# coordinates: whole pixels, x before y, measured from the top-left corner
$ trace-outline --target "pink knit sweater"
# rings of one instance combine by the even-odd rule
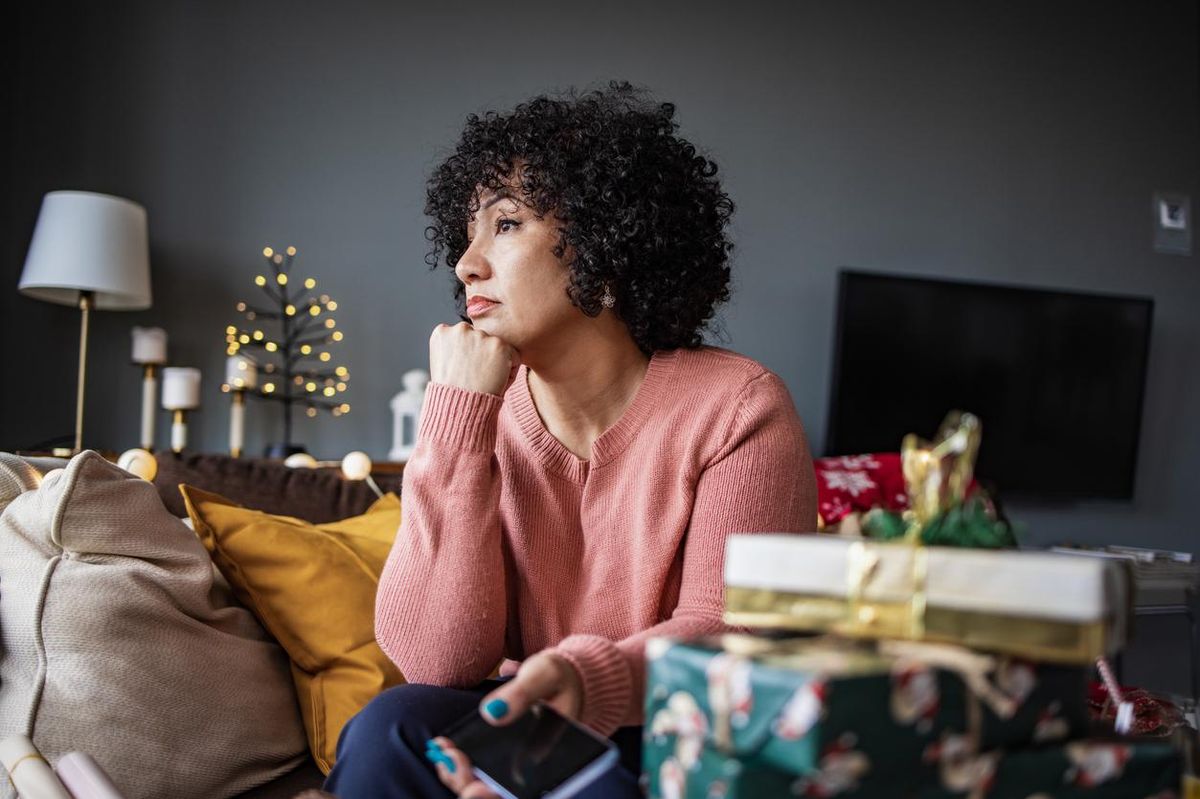
[[[591,460],[579,460],[545,429],[529,392],[524,366],[503,398],[433,383],[428,388],[417,447],[403,474],[403,522],[380,581],[376,605],[376,637],[409,682],[464,687],[481,683],[504,657],[519,660],[551,646],[577,668],[584,686],[581,720],[605,734],[643,721],[644,641],[655,635],[689,636],[723,630],[723,554],[726,535],[737,532],[816,530],[815,475],[803,430],[783,381],[756,362],[719,348],[656,352],[629,408],[593,443]]]

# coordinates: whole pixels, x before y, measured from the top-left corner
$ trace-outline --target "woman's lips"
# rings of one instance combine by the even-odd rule
[[[501,303],[493,300],[482,298],[473,298],[467,303],[466,310],[468,315],[473,318],[483,315]]]

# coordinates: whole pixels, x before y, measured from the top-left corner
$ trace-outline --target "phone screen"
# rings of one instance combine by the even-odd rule
[[[601,765],[598,761],[616,762],[616,752],[612,744],[542,704],[535,704],[527,713],[508,725],[495,727],[487,722],[474,710],[444,733],[471,761],[473,767],[484,774],[517,799],[538,799],[553,792],[588,768]],[[594,771],[594,777],[603,772],[601,768]],[[583,788],[583,782],[572,788]]]

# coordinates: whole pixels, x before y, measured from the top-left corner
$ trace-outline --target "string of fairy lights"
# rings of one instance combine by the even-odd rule
[[[303,406],[308,417],[315,417],[321,408],[338,417],[350,412],[350,405],[338,396],[348,389],[350,374],[346,365],[333,365],[330,346],[344,339],[333,314],[339,306],[328,294],[316,294],[317,282],[313,277],[293,280],[291,273],[297,249],[291,245],[281,254],[268,247],[261,252],[269,267],[269,273],[256,275],[254,281],[269,301],[261,304],[239,301],[235,309],[244,316],[244,324],[230,324],[225,329],[226,352],[228,356],[242,355],[237,369],[255,369],[255,380],[236,378],[222,385],[222,392],[244,391],[260,398],[282,402],[284,406],[285,442],[291,439],[291,406]]]

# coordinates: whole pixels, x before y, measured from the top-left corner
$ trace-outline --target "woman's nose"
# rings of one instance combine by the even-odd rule
[[[475,280],[484,279],[490,276],[490,265],[477,244],[473,242],[467,249],[456,264],[455,271],[458,278],[463,284],[468,284]]]

